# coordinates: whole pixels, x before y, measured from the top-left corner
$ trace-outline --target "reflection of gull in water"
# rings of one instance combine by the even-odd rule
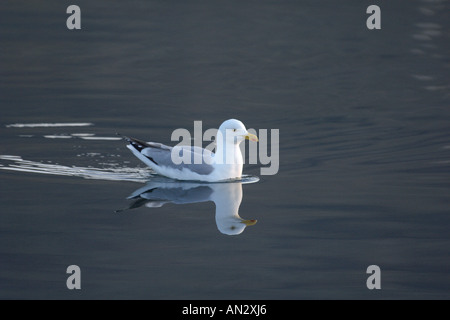
[[[221,233],[229,235],[236,235],[242,233],[246,226],[250,226],[255,224],[257,220],[247,220],[243,219],[239,216],[238,212],[242,199],[242,182],[210,183],[184,182],[161,178],[161,179],[148,182],[145,186],[134,191],[128,198],[136,200],[130,205],[129,209],[137,208],[143,205],[147,207],[160,207],[166,203],[183,204],[211,201],[215,202],[216,210],[215,216],[217,227]]]

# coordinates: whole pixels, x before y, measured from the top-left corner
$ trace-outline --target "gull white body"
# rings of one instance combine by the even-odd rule
[[[173,179],[212,182],[234,179],[239,179],[242,177],[243,163],[243,159],[239,144],[246,139],[254,141],[258,141],[257,137],[249,133],[241,121],[233,119],[225,121],[220,127],[216,139],[216,154],[200,147],[180,146],[170,147],[159,143],[149,142],[145,142],[132,138],[124,137],[129,143],[126,147],[131,150],[135,156],[159,174]],[[187,163],[176,164],[171,156],[181,154],[187,159],[192,160]],[[194,155],[200,155],[202,160],[201,163],[194,163]]]

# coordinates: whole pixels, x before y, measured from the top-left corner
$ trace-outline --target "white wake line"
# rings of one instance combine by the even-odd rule
[[[78,134],[79,135],[70,134],[72,135],[44,135],[44,138],[53,139],[64,139],[79,138],[85,140],[89,140],[108,141],[118,141],[123,139],[120,137],[112,137],[92,136],[88,136],[84,135],[82,136]]]
[[[40,127],[79,127],[92,126],[95,124],[91,123],[27,123],[29,124],[23,123],[25,124],[19,123],[14,123],[16,124],[10,124],[5,126],[8,128],[12,127],[17,128],[22,128],[27,127],[31,128]]]
[[[20,156],[4,155],[0,155],[0,160],[13,161],[13,163],[6,166],[0,164],[0,169],[4,170],[24,172],[44,174],[64,176],[69,176],[80,177],[86,179],[90,179],[114,181],[128,181],[133,182],[146,183],[151,176],[153,172],[146,168],[110,168],[112,169],[94,168],[78,167],[74,166],[70,167],[61,165],[51,164],[46,164],[22,159]]]

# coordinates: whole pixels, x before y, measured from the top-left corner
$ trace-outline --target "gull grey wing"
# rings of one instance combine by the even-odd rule
[[[190,163],[185,163],[175,164],[172,160],[172,155],[171,155],[173,148],[163,145],[152,143],[147,143],[147,148],[142,149],[141,153],[159,166],[163,166],[179,170],[183,170],[185,168],[191,171],[201,175],[207,175],[211,173],[215,168],[211,165],[203,162],[199,164],[194,163],[195,154],[199,154],[197,149],[192,149],[195,147],[185,146],[179,148],[179,156],[183,159],[185,158],[183,156],[190,159]],[[207,156],[211,156],[208,153]]]

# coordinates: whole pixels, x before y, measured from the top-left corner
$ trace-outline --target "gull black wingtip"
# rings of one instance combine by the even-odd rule
[[[148,143],[138,139],[120,135],[124,140],[128,142],[130,146],[131,146],[139,152],[142,152],[143,149],[150,147],[156,147],[153,145],[151,145]],[[159,164],[153,159],[153,158],[146,155],[142,155],[144,156],[157,165]]]
[[[117,132],[116,131],[116,135],[120,137],[124,140],[128,142],[129,143],[131,143],[131,138],[128,137]]]

